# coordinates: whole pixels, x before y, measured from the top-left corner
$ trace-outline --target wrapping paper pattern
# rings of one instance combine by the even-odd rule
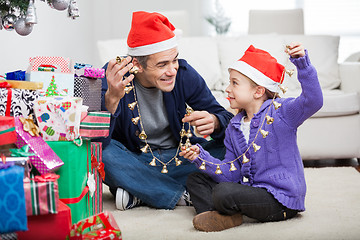
[[[39,93],[37,90],[17,89],[11,89],[11,95],[12,93],[11,100],[10,115],[15,117],[22,116],[27,117],[28,115],[33,113],[33,105],[35,100],[39,97]],[[7,105],[8,94],[8,90],[4,88],[0,88],[0,115],[5,116]]]
[[[88,240],[92,239],[99,240],[110,240],[114,239],[121,240],[122,238],[121,232],[113,216],[110,212],[106,211],[96,215],[80,221],[72,226],[69,236],[68,236],[70,240]],[[89,233],[84,233],[85,230],[96,225],[98,229],[88,232]]]
[[[43,84],[43,89],[48,89],[51,85],[53,77],[57,86],[57,90],[60,92],[69,96],[73,96],[74,92],[74,74],[72,73],[59,73],[55,72],[37,71],[30,71],[26,72],[26,81],[37,82],[42,82]]]
[[[77,76],[81,77],[94,78],[104,78],[105,76],[105,69],[101,68],[85,67],[75,70],[76,77]]]
[[[108,112],[87,112],[89,113],[82,112],[81,114],[80,131],[80,135],[84,138],[89,138],[106,137],[109,135],[110,121],[111,114]]]
[[[71,141],[80,137],[79,131],[81,114],[82,98],[66,97],[58,97],[41,97],[35,101],[34,106],[34,111],[38,125],[42,134],[43,139],[47,141]]]
[[[17,138],[16,136],[15,125],[15,121],[14,117],[2,116],[0,116],[0,145],[4,145],[8,144],[15,143]]]
[[[27,216],[35,215],[50,214],[54,214],[58,213],[58,204],[59,200],[57,179],[58,175],[52,173],[48,173],[48,174],[40,176],[35,177],[30,179],[28,178],[24,179],[24,187],[26,203],[26,212]]]
[[[41,82],[31,82],[25,81],[7,80],[0,80],[0,84],[2,82],[8,82],[11,86],[12,88],[21,89],[33,90],[42,89],[43,87],[43,83]]]
[[[23,182],[24,169],[22,167],[14,165],[7,168],[0,169],[0,214],[0,233],[9,233],[19,231],[27,231],[27,219],[25,206],[25,202]]]
[[[91,168],[91,144],[89,140],[84,140],[82,145],[78,146],[71,142],[55,141],[48,141],[49,146],[53,149],[64,162],[64,166],[59,169],[56,173],[61,176],[58,180],[59,192],[59,198],[71,208],[72,223],[75,223],[96,213],[96,209],[93,204],[93,198],[96,197],[102,198],[102,193],[99,188],[92,189],[92,184],[88,183],[95,181]],[[95,190],[95,193],[91,194],[92,190]]]
[[[32,239],[41,240],[64,240],[70,231],[71,225],[71,212],[69,207],[65,204],[60,201],[58,203],[58,214],[51,214],[32,216],[28,216],[28,231],[22,232],[18,232],[18,239],[21,240],[34,240]]]
[[[16,147],[20,148],[27,144],[29,145],[30,151],[35,153],[37,156],[30,156],[29,159],[33,166],[38,170],[40,174],[45,174],[56,170],[61,167],[64,163],[58,156],[41,137],[33,137],[28,133],[23,130],[23,126],[19,118],[15,118],[15,126],[17,134],[17,138]]]
[[[38,68],[42,65],[52,65],[54,66],[63,73],[73,73],[73,69],[72,64],[70,59],[57,56],[38,56],[30,58],[29,57],[30,68],[31,66],[31,71],[38,71]]]
[[[74,84],[74,97],[81,97],[83,100],[83,105],[89,106],[88,111],[100,111],[101,109],[101,93],[102,81],[98,79],[89,78],[83,77],[75,77]]]
[[[103,211],[102,192],[103,192],[102,187],[102,181],[105,179],[104,164],[102,161],[102,142],[91,142],[91,171],[93,175],[94,173],[95,183],[95,191],[93,199],[92,197],[93,205],[93,215],[99,213]]]

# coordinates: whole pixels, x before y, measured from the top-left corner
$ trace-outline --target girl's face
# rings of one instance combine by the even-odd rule
[[[256,85],[247,77],[241,73],[231,68],[230,73],[230,78],[229,76],[230,81],[229,85],[226,89],[225,91],[227,92],[230,103],[230,107],[233,109],[246,109],[251,106],[251,105],[254,101],[254,95],[256,91]]]

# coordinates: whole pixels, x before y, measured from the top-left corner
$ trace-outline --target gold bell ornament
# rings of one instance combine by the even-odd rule
[[[161,173],[168,173],[168,171],[166,165],[164,165],[162,171],[161,169]]]
[[[156,159],[155,156],[149,164],[150,165],[152,166],[156,166]]]
[[[206,162],[205,164],[204,160],[199,168],[201,170],[206,170]]]
[[[274,122],[274,118],[270,117],[271,116],[266,115],[266,118],[265,116],[267,123],[268,125],[269,123],[269,125],[273,123]]]
[[[256,151],[260,150],[261,146],[258,145],[254,143],[253,142],[252,146],[253,144],[254,152],[258,152]]]
[[[219,174],[217,175],[222,174],[222,172],[219,165],[218,165],[216,169],[215,174]]]
[[[229,171],[236,171],[237,169],[235,166],[233,162],[232,161],[230,167]]]

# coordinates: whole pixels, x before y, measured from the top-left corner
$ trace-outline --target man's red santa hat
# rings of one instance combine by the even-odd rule
[[[236,62],[229,67],[229,71],[232,69],[236,70],[243,74],[259,85],[266,88],[272,92],[278,92],[278,87],[283,81],[285,71],[285,67],[277,62],[278,61],[267,52],[263,50],[255,48],[252,44],[250,46],[245,52],[243,56]]]
[[[132,56],[144,56],[164,51],[178,46],[175,32],[179,32],[175,28],[169,21],[166,17],[156,12],[152,13],[141,11],[133,12],[131,29],[128,36],[127,40],[128,50],[128,54]]]

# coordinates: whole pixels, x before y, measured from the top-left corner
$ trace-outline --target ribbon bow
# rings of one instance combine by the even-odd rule
[[[18,149],[10,149],[11,153],[11,156],[14,157],[24,157],[35,156],[36,154],[32,152],[29,152],[29,147],[28,145],[24,145],[24,146]]]
[[[101,175],[102,180],[105,180],[105,178],[104,163],[102,162],[98,163],[96,158],[92,153],[91,156],[91,169],[97,168],[96,169],[98,170],[100,177]]]
[[[29,115],[28,118],[19,117],[19,119],[22,123],[23,125],[23,129],[24,131],[29,133],[30,135],[34,137],[34,136],[39,137],[40,135],[40,131],[39,127],[35,124],[33,120],[32,115]]]
[[[38,176],[35,176],[34,179],[35,182],[53,182],[57,180],[60,176],[56,174],[52,173],[46,173],[46,174]]]

